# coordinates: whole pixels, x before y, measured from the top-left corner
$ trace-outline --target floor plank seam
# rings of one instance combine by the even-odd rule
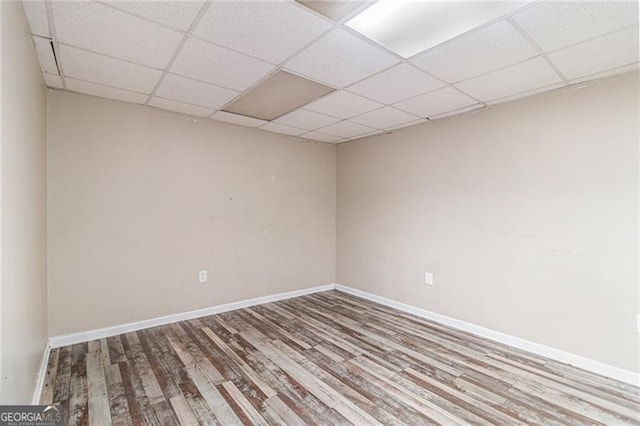
[[[165,325],[50,350],[42,396],[43,403],[61,403],[71,424],[352,424],[443,424],[597,424],[640,425],[640,388],[600,376],[353,296],[333,290]]]

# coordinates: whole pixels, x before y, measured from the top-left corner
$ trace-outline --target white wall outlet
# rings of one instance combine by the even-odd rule
[[[637,330],[639,334],[640,332],[640,314],[638,314],[636,315],[637,325]]]
[[[429,272],[425,272],[425,283],[429,285],[433,285],[433,274]]]
[[[198,271],[198,277],[199,283],[204,283],[208,281],[207,270],[200,270],[202,271]]]

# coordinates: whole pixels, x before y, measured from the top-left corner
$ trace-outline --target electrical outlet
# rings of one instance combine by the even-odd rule
[[[198,271],[198,277],[199,283],[206,283],[208,280],[207,274],[207,270],[200,270],[202,271]]]
[[[636,315],[637,323],[637,330],[639,334],[640,332],[640,314],[638,314]]]
[[[425,272],[425,283],[429,285],[433,285],[433,274],[429,272]]]

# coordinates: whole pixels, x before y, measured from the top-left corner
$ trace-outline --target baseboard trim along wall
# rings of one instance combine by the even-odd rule
[[[40,367],[36,381],[33,397],[31,403],[33,405],[39,404],[45,381],[49,359],[50,351],[51,348],[48,340],[45,345]]]
[[[445,325],[524,350],[604,376],[640,387],[640,374],[585,357],[564,351],[477,325],[402,303],[364,291],[335,283],[335,289],[356,296],[408,313]]]
[[[50,337],[45,352],[34,399],[39,398],[43,386],[50,349],[112,336],[152,327],[230,311],[243,308],[329,290],[337,290],[445,325],[524,350],[598,374],[640,387],[640,374],[609,365],[605,363],[500,332],[396,301],[361,290],[338,284],[328,284],[309,288],[255,298],[202,309],[181,313],[110,327],[58,336]]]
[[[271,302],[283,300],[323,291],[334,290],[335,284],[328,284],[314,287],[259,297],[201,309],[144,320],[115,326],[51,337],[49,339],[49,344],[50,348],[56,348],[122,334],[143,329],[177,322],[226,312]]]

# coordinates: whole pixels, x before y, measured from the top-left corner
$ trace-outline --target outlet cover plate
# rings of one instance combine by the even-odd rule
[[[425,283],[429,285],[433,285],[433,274],[429,272],[425,272]]]

